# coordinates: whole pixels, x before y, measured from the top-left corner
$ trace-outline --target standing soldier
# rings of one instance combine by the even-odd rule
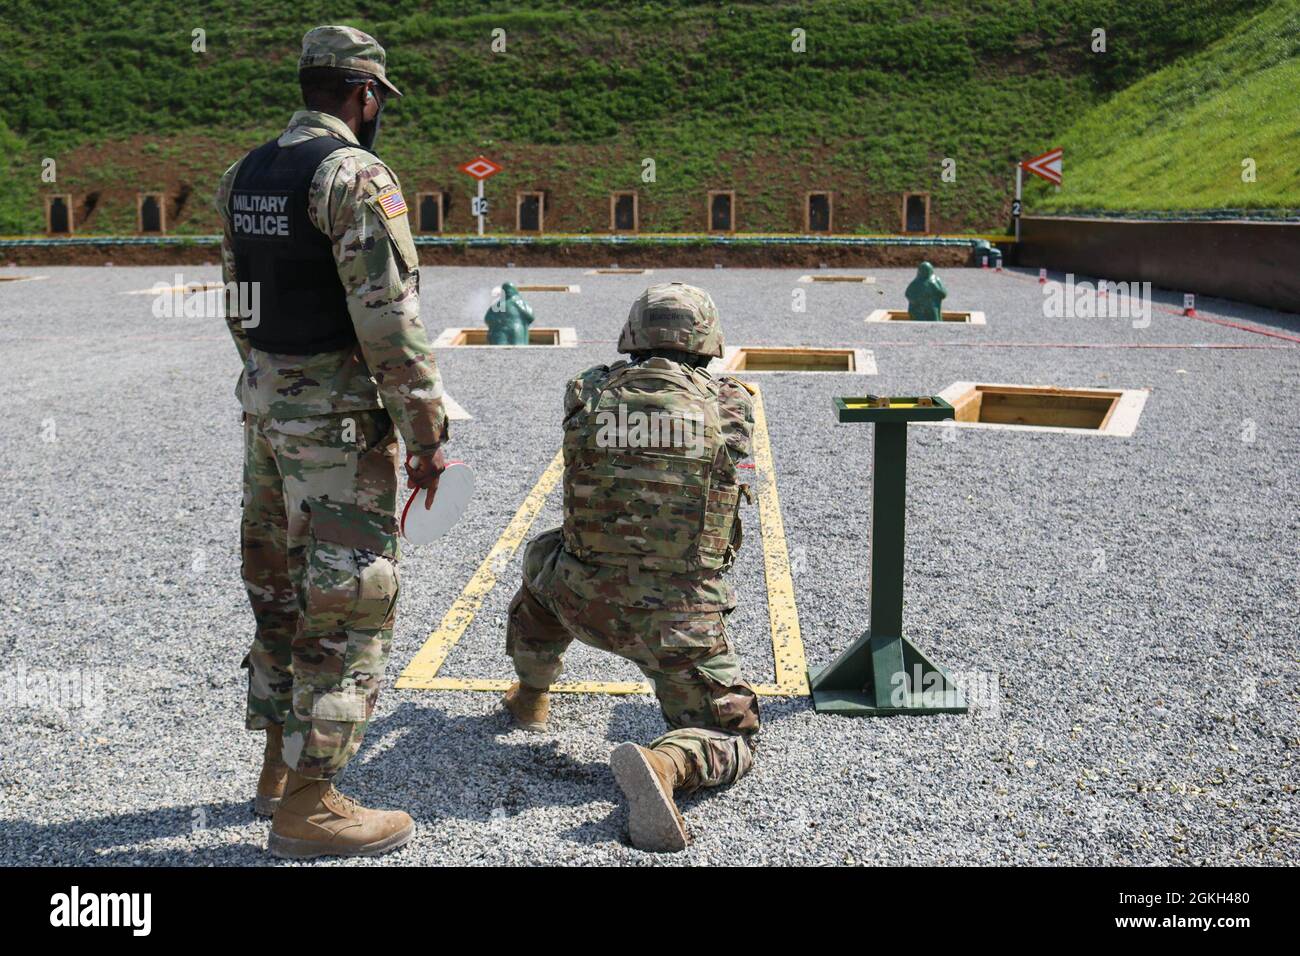
[[[633,305],[617,346],[632,359],[586,370],[569,383],[565,401],[564,525],[530,541],[524,557],[523,581],[510,607],[506,645],[519,678],[503,701],[517,723],[529,731],[546,731],[549,711],[548,688],[562,672],[562,654],[574,638],[633,661],[652,682],[670,731],[646,747],[624,742],[611,755],[611,767],[628,800],[631,840],[638,848],[657,851],[683,850],[689,839],[672,793],[733,783],[750,769],[760,714],[754,690],[741,679],[739,661],[724,621],[737,602],[726,576],[741,542],[740,500],[750,492],[737,478],[737,463],[749,455],[753,421],[751,390],[736,379],[714,377],[705,369],[711,358],[723,355],[723,341],[716,307],[706,291],[674,282],[649,288]]]
[[[444,464],[441,447],[447,436],[441,381],[419,313],[417,258],[397,177],[373,152],[385,99],[401,95],[385,75],[385,51],[371,36],[349,27],[321,26],[305,34],[298,73],[306,109],[294,113],[284,134],[247,154],[224,174],[215,201],[223,219],[223,281],[251,284],[253,309],[227,318],[244,367],[236,390],[244,412],[242,572],[256,621],[256,636],[243,665],[250,671],[246,727],[266,732],[265,756],[253,809],[272,820],[269,847],[275,856],[374,855],[402,846],[412,837],[413,822],[405,812],[366,809],[333,788],[332,781],[357,751],[374,708],[391,644],[398,588],[397,475],[398,432],[406,443],[408,487],[427,489],[427,508]]]

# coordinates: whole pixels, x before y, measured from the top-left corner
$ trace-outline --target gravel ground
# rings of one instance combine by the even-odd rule
[[[474,417],[453,430],[454,451],[481,475],[474,507],[452,541],[408,550],[390,679],[398,674],[455,599],[558,447],[562,383],[581,367],[609,359],[629,303],[644,284],[680,277],[714,293],[730,344],[849,345],[874,349],[878,376],[776,374],[761,376],[808,662],[823,664],[867,622],[870,428],[833,422],[833,394],[936,392],[956,380],[1152,389],[1133,438],[914,427],[911,438],[906,633],[956,674],[976,697],[971,715],[857,720],[815,715],[807,699],[764,699],[765,725],[754,773],[736,787],[683,801],[696,843],[671,859],[635,852],[606,758],[616,743],[660,733],[658,709],[648,697],[559,696],[550,736],[510,732],[493,694],[387,690],[344,788],[368,803],[410,809],[419,829],[409,848],[365,865],[449,863],[1294,864],[1297,860],[1297,543],[1300,539],[1300,357],[1290,341],[1157,311],[1146,329],[1120,319],[1044,319],[1041,290],[1030,273],[946,270],[950,307],[985,310],[988,326],[864,325],[872,308],[899,307],[912,270],[874,270],[876,285],[799,285],[799,270],[657,270],[652,277],[586,275],[583,269],[424,269],[424,315],[431,332],[480,323],[489,287],[502,280],[581,284],[580,295],[529,293],[540,326],[574,326],[576,348],[441,352],[447,389]],[[219,319],[154,319],[150,297],[119,294],[173,279],[173,267],[26,269],[48,280],[0,284],[0,332],[8,378],[0,507],[5,710],[0,737],[0,860],[7,863],[265,864],[266,825],[248,812],[260,741],[242,730],[243,656],[252,626],[238,572],[240,425],[232,391],[238,360]],[[749,512],[749,543],[735,573],[742,602],[732,620],[752,680],[773,678],[756,510]],[[518,575],[518,556],[443,668],[448,676],[509,677],[502,616]],[[1300,335],[1300,318],[1214,299],[1198,301],[1200,315]],[[575,645],[568,665],[571,678],[635,678],[632,668]],[[557,490],[532,531],[559,523]],[[1125,348],[1190,344],[1246,346],[1250,349]],[[216,279],[211,267],[182,270],[186,281]],[[1182,303],[1178,294],[1156,290],[1157,307]],[[795,289],[807,294],[805,313],[791,310]],[[1018,347],[1065,342],[1099,348]]]

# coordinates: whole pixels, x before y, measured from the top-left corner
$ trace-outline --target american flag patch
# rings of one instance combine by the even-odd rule
[[[386,218],[391,219],[407,213],[408,207],[400,190],[393,188],[380,194],[376,197],[379,206]]]

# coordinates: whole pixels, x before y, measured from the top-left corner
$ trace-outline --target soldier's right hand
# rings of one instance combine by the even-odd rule
[[[432,455],[418,456],[408,456],[405,465],[408,477],[407,487],[413,489],[426,489],[424,506],[427,511],[432,505],[436,492],[440,475],[448,467],[442,448],[438,447]]]

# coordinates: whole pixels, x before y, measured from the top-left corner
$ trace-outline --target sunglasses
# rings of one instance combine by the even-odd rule
[[[369,91],[373,94],[381,107],[385,105],[387,96],[387,92],[376,80],[359,78],[357,79],[349,79],[347,83],[354,86],[358,85],[367,87]]]

